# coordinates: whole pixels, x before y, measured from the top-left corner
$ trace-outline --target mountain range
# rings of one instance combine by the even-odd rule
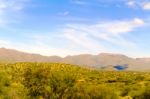
[[[0,62],[54,62],[67,63],[72,64],[85,66],[89,66],[98,68],[105,67],[105,69],[110,68],[112,66],[119,65],[128,64],[128,66],[127,70],[141,70],[145,71],[150,70],[150,58],[133,58],[120,54],[105,53],[101,53],[97,55],[85,54],[76,55],[72,56],[67,56],[63,58],[58,56],[44,56],[37,54],[32,54],[19,51],[12,49],[0,48]]]

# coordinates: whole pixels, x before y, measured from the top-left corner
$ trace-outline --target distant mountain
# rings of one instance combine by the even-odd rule
[[[58,62],[74,64],[79,65],[88,66],[92,66],[97,68],[106,67],[105,69],[107,69],[107,67],[112,68],[111,66],[119,65],[128,64],[128,66],[127,70],[150,70],[150,58],[131,58],[124,55],[118,54],[103,53],[96,55],[84,54],[71,56],[67,56],[63,58],[56,56],[44,56],[37,54],[31,54],[15,50],[12,49],[0,48],[0,61],[3,62]]]
[[[51,57],[44,56],[37,54],[31,54],[15,50],[12,49],[0,48],[0,61],[13,62],[58,62],[62,59],[60,57],[54,56],[49,56]]]

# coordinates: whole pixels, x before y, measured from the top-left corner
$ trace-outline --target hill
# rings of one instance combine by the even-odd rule
[[[145,71],[146,70],[150,70],[150,58],[133,58],[120,54],[119,54],[101,53],[97,55],[85,54],[71,56],[67,56],[63,58],[58,56],[44,56],[37,54],[32,54],[19,51],[11,49],[1,48],[0,49],[0,61],[3,62],[53,62],[68,63],[78,65],[90,66],[94,67],[99,68],[107,66],[113,66],[117,65],[128,64],[128,66],[127,70],[141,70]]]

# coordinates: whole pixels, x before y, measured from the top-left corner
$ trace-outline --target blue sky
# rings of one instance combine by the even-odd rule
[[[127,55],[133,57],[150,57],[150,28],[150,0],[0,0],[0,47],[15,49],[26,52],[33,53],[37,53],[48,56],[52,55],[65,56],[69,55],[86,54],[98,54],[103,52],[107,53],[119,53]]]

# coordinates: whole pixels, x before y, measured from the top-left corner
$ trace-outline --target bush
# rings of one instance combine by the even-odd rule
[[[29,95],[32,97],[42,97],[46,99],[61,99],[64,95],[65,94],[73,87],[76,81],[76,77],[72,72],[72,74],[70,73],[55,69],[54,69],[49,66],[44,66],[36,64],[38,65],[34,66],[33,66],[27,69],[24,75],[25,80],[24,78],[23,84],[29,89]]]
[[[142,92],[138,95],[133,96],[133,99],[150,99],[150,86],[148,86],[142,91],[144,92]]]

